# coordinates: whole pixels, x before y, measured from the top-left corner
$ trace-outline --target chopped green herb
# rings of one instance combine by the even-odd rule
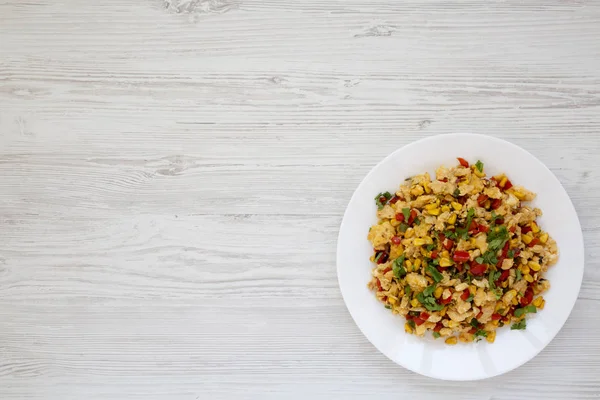
[[[438,266],[439,264],[439,259],[434,259],[430,262],[435,266]]]
[[[445,231],[444,234],[446,238],[454,240],[455,239],[457,239],[457,235],[456,232],[452,231]]]
[[[504,315],[505,309],[502,308],[502,309],[497,310],[497,313],[501,315]]]
[[[414,320],[410,319],[412,320],[408,320],[408,323],[411,328],[414,329],[416,328]]]
[[[470,321],[470,325],[475,328],[476,328],[480,325],[476,318],[472,318]]]
[[[441,282],[439,281],[443,280],[443,275],[434,267],[430,265],[429,264],[426,268],[426,270],[432,277],[436,283]]]
[[[412,294],[412,290],[409,285],[405,285],[404,292],[406,296],[410,296]]]
[[[495,211],[496,210],[492,210],[491,212],[492,222],[494,225],[497,218],[497,215]]]
[[[503,293],[503,292],[502,288],[496,288],[494,292],[495,292],[496,298],[498,300],[502,297]]]
[[[537,310],[535,306],[533,305],[529,305],[524,307],[516,309],[514,312],[514,316],[518,318],[528,313],[537,313]]]
[[[437,339],[437,338],[441,337],[441,334],[438,332],[433,332],[433,337]]]
[[[510,249],[507,254],[507,257],[510,258],[514,258],[515,253],[514,249]]]
[[[460,189],[456,188],[453,193],[453,197],[455,197],[455,198],[460,196]]]
[[[524,319],[512,325],[510,329],[513,330],[525,330],[526,328],[526,320]]]
[[[439,311],[445,307],[437,303],[435,298],[432,295],[435,289],[435,285],[431,285],[421,292],[417,294],[417,300],[429,311]]]
[[[377,252],[375,257],[374,260],[375,263],[378,263],[379,259],[383,256],[384,252]]]
[[[491,271],[488,278],[489,285],[492,290],[496,289],[496,287],[495,283],[498,279],[500,277],[501,273],[500,271]]]
[[[489,333],[481,329],[478,329],[474,334],[475,337],[487,337],[488,334]]]
[[[386,310],[387,309],[391,309],[392,307],[389,305],[385,305]]]
[[[419,218],[415,218],[414,223],[415,225],[419,226],[421,224],[421,220]]]
[[[392,268],[394,276],[399,279],[408,273],[404,267],[405,255],[401,255],[400,257],[396,258],[396,259],[393,263]]]
[[[472,293],[467,299],[467,300],[465,301],[470,302],[473,300],[474,296]]]
[[[405,178],[405,181],[413,180],[411,179],[414,177],[409,177]]]
[[[403,215],[405,219],[405,222],[409,222],[408,221],[410,217],[410,208],[403,208],[402,211]]]
[[[465,240],[468,239],[468,231],[472,221],[475,214],[475,212],[474,208],[469,208],[468,212],[467,213],[467,217],[465,226],[462,228],[456,229],[456,233],[458,237],[463,237],[461,238]]]
[[[483,172],[484,165],[479,159],[475,165],[476,167],[479,171],[479,172]]]
[[[432,251],[436,246],[435,244],[430,244],[426,246],[426,248],[428,251]]]
[[[404,233],[408,229],[408,225],[405,223],[401,223],[399,226],[399,228],[400,232]]]
[[[479,264],[488,264],[495,265],[498,261],[497,257],[496,256],[496,250],[489,250],[485,252],[482,258],[483,260],[484,261]]]
[[[521,271],[517,269],[516,272],[516,276],[515,281],[518,281],[522,279],[522,275]]]
[[[379,193],[374,199],[378,208],[378,209],[382,209],[387,202],[392,196],[389,192],[384,192],[386,193]],[[381,201],[384,199],[385,199],[385,201]]]
[[[478,257],[475,259],[478,264],[483,264],[484,262],[484,258],[480,256],[481,257]]]

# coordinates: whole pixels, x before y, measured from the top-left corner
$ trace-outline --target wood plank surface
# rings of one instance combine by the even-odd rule
[[[462,400],[600,399],[600,227],[600,1],[367,0],[115,0],[91,1],[7,0],[0,3],[0,399],[165,399],[353,399],[394,398]],[[584,231],[586,254],[584,284],[572,315],[554,341],[531,362],[503,376],[482,382],[446,383],[419,376],[391,363],[364,338],[347,313],[338,288],[335,267],[335,248],[340,220],[353,190],[373,165],[392,151],[416,139],[447,132],[476,132],[508,139],[533,153],[555,173],[575,203]]]

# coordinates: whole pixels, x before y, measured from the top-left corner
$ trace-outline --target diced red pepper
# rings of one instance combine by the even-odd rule
[[[476,328],[471,328],[468,332],[468,333],[473,334],[475,334],[476,333],[478,329]]]
[[[504,222],[504,218],[500,217],[499,217],[494,221],[496,225],[502,225]]]
[[[448,182],[448,179],[446,178],[444,178],[439,181],[446,183]]]
[[[484,194],[480,194],[477,200],[479,206],[483,206],[488,199],[489,198],[488,196]]]
[[[505,191],[513,187],[513,185],[510,180],[507,179],[507,180],[503,188],[501,188]]]
[[[409,321],[413,320],[414,318],[415,317],[409,314],[408,313],[405,317],[406,320]]]
[[[533,298],[533,290],[529,287],[528,287],[525,292],[523,298],[522,296],[520,302],[521,306],[526,306],[530,304],[532,302]]]
[[[487,265],[481,264],[474,262],[473,262],[470,270],[473,275],[475,275],[479,276],[484,274],[485,273],[487,269]]]
[[[494,199],[491,204],[491,208],[494,210],[498,209],[501,205],[502,204],[502,200],[500,199]]]
[[[498,184],[498,182],[496,178],[495,177],[491,177],[493,178],[490,178],[490,182],[492,182],[492,186],[497,186]]]
[[[380,196],[379,198],[379,202],[384,205],[387,204],[388,200],[385,196]]]
[[[417,211],[414,209],[413,208],[410,212],[410,214],[409,218],[407,222],[408,225],[412,225],[412,224],[417,216]]]
[[[503,270],[503,271],[498,279],[498,281],[502,282],[509,278],[510,272],[510,270]]]
[[[459,204],[464,205],[466,202],[468,198],[468,196],[464,195],[466,196],[461,196],[457,198]]]
[[[443,243],[443,247],[447,250],[451,250],[455,244],[453,240],[449,239],[446,238]]]
[[[431,316],[426,312],[424,311],[422,312],[421,313],[419,317],[420,318],[425,321]]]
[[[383,302],[387,302],[388,298],[387,296],[383,296],[382,299]]]
[[[539,238],[534,238],[528,245],[528,247],[532,247],[538,244],[539,244],[540,240]]]
[[[469,298],[470,294],[469,290],[464,290],[460,297],[463,301],[465,301]]]
[[[483,311],[480,311],[476,317],[477,321],[478,320],[483,316]]]
[[[462,272],[463,268],[463,264],[461,263],[457,263],[456,262],[455,267],[457,270],[457,271]]]
[[[378,291],[382,291],[383,289],[381,283],[379,279],[376,280],[377,283]]]
[[[383,270],[383,274],[388,273],[386,272],[392,271],[392,267],[387,267],[387,268]]]
[[[528,225],[526,225],[521,227],[521,232],[522,234],[526,234],[532,231],[532,228]]]
[[[438,332],[444,327],[442,323],[440,322],[438,322],[434,328],[433,330],[434,332]]]
[[[397,221],[404,222],[405,218],[403,214],[401,213],[396,213],[395,218]]]
[[[505,258],[501,255],[502,256],[498,257],[498,262],[497,260],[496,266],[497,268],[501,268],[502,265]]]
[[[390,204],[394,204],[401,199],[398,196],[394,195],[389,201]]]
[[[431,254],[431,258],[434,259],[436,259],[437,258],[439,254],[438,250],[433,250]]]
[[[466,251],[462,251],[458,250],[454,252],[453,256],[453,260],[456,262],[464,262],[469,261],[470,257],[469,253]]]
[[[461,157],[457,158],[461,166],[466,167],[464,168],[469,168],[469,163],[463,158],[459,158]]]
[[[491,317],[493,321],[497,321],[501,319],[502,317],[503,316],[497,313],[493,313]]]
[[[516,258],[520,255],[521,251],[520,249],[517,249],[514,254],[514,258]]]
[[[516,226],[511,226],[513,227],[509,228],[509,230],[511,233],[515,233],[516,229]]]
[[[379,251],[381,252],[376,253],[377,264],[382,264],[388,261],[389,255],[388,253],[384,251]]]
[[[396,245],[400,244],[401,242],[401,238],[397,236],[393,236],[391,239],[391,242]]]
[[[452,296],[450,296],[446,299],[440,298],[439,301],[440,304],[445,305],[449,304],[452,300]]]
[[[485,233],[489,232],[489,227],[483,224],[479,224],[478,227],[478,231],[481,232]]]
[[[415,324],[419,326],[423,324],[425,321],[419,317],[416,317],[412,320],[416,323]]]
[[[504,246],[501,254],[502,258],[506,258],[509,250],[510,245],[511,244],[507,241]]]

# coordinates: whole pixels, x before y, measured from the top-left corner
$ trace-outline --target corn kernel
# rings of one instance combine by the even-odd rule
[[[545,244],[547,241],[549,237],[547,233],[542,233],[544,234],[540,235],[539,239],[542,244]]]
[[[476,176],[480,177],[480,178],[485,176],[485,174],[482,170],[481,172],[475,167],[473,172]]]
[[[534,272],[540,271],[541,267],[539,263],[534,261],[530,261],[529,260],[528,265],[531,269],[531,270],[536,271]]]
[[[499,321],[498,320],[494,320],[493,322],[492,320],[492,323],[494,326],[498,326],[499,325]]]
[[[429,181],[425,181],[424,183],[423,181],[423,186],[425,190],[426,193],[429,194],[433,191],[432,190],[430,187],[430,183]]]
[[[520,191],[515,190],[512,192],[519,200],[523,200],[525,199],[525,195],[524,193]]]
[[[422,186],[418,185],[412,189],[410,190],[410,194],[414,196],[419,196],[423,194],[424,192],[424,190]]]
[[[438,204],[434,203],[430,203],[432,204],[428,204],[423,207],[427,210],[431,210],[434,209],[438,207]]]
[[[457,338],[453,336],[454,337],[450,337],[445,340],[445,343],[449,345],[456,345],[457,343]]]
[[[542,300],[542,301],[539,307],[536,307],[540,309],[544,309],[545,304],[545,300]]]
[[[412,272],[413,270],[412,265],[413,267],[413,263],[409,260],[406,260],[405,263],[406,270],[409,272]]]
[[[530,244],[533,239],[533,237],[529,234],[524,234],[526,235],[522,235],[522,241],[526,244]]]
[[[443,291],[443,287],[439,286],[435,289],[434,293],[434,297],[437,299],[439,299],[441,296]]]
[[[441,258],[439,262],[439,265],[442,267],[449,267],[453,265],[452,261],[447,258]]]
[[[443,250],[441,253],[441,257],[446,258],[450,258],[450,254],[449,254],[448,250]]]
[[[532,230],[532,232],[537,233],[541,232],[539,227],[535,221],[534,221],[530,223],[530,226]]]
[[[388,300],[390,304],[394,305],[398,302],[397,301],[394,297],[388,296]]]
[[[414,236],[415,232],[413,228],[408,228],[405,233],[404,236],[406,238],[412,238],[410,237]]]
[[[510,247],[513,248],[517,248],[519,244],[519,239],[513,239],[511,240],[510,241]]]
[[[505,176],[503,176],[499,183],[499,186],[503,188],[506,184],[508,180],[509,179]]]
[[[450,211],[450,207],[447,205],[445,205],[441,207],[442,212],[448,212]]]
[[[448,224],[453,225],[456,223],[457,215],[454,213],[452,213],[448,219],[447,222]]]
[[[405,324],[405,332],[411,334],[413,333],[413,330],[411,326],[407,321]]]
[[[508,283],[510,282],[506,281],[503,281],[505,282],[502,282],[501,286],[502,288],[506,288],[508,287]]]
[[[514,297],[511,301],[513,305],[518,305],[518,301],[516,297]]]
[[[413,244],[416,246],[421,246],[425,245],[425,240],[421,238],[416,238],[415,240],[414,238]]]
[[[456,202],[452,201],[454,202],[451,202],[451,206],[457,211],[460,211],[461,210],[463,206],[460,203]]]
[[[418,258],[414,261],[413,265],[415,270],[416,270],[420,269],[422,262],[423,261],[419,258]]]
[[[495,312],[497,312],[501,309],[505,308],[505,305],[501,302],[497,302],[495,308]]]
[[[477,244],[477,240],[474,238],[470,238],[470,244],[474,246]]]
[[[526,274],[523,276],[526,281],[530,283],[532,283],[534,280],[532,276],[528,274]]]
[[[448,323],[448,327],[450,328],[454,328],[458,327],[460,323],[456,321],[452,320],[451,319]]]
[[[445,316],[447,311],[447,307],[445,307],[441,310],[440,311],[440,316],[443,317]]]
[[[440,208],[433,208],[435,209],[427,210],[427,211],[430,215],[437,216],[440,214]]]
[[[475,295],[476,291],[477,291],[477,287],[474,285],[470,285],[469,287],[469,291],[471,295]]]
[[[484,207],[487,209],[489,209],[491,205],[491,200],[488,199],[484,204]]]
[[[525,265],[521,265],[520,268],[521,272],[524,274],[528,274],[530,273],[530,269],[529,266]]]
[[[538,296],[533,302],[533,305],[539,308],[544,300],[542,296]]]
[[[418,307],[420,304],[418,300],[417,299],[413,299],[412,301],[411,299],[411,306],[414,307]]]
[[[400,221],[399,221],[394,218],[390,220],[390,224],[395,227],[399,225],[400,225]]]
[[[493,332],[488,332],[487,336],[486,337],[486,341],[490,343],[493,343],[495,340],[496,335],[496,331],[491,331]],[[496,320],[495,322],[497,322]]]

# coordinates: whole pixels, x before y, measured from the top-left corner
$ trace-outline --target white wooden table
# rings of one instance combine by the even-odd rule
[[[443,399],[447,400],[596,399],[600,397],[600,43],[600,1],[388,0],[106,0],[98,1],[6,0],[0,4],[0,399],[176,399]],[[390,362],[370,345],[355,326],[342,301],[336,280],[335,249],[339,223],[353,189],[376,162],[398,147],[424,136],[461,131],[484,133],[508,139],[532,152],[550,167],[568,190],[582,221],[586,245],[586,271],[580,297],[566,326],[540,356],[517,370],[489,381],[460,384],[425,379]]]

